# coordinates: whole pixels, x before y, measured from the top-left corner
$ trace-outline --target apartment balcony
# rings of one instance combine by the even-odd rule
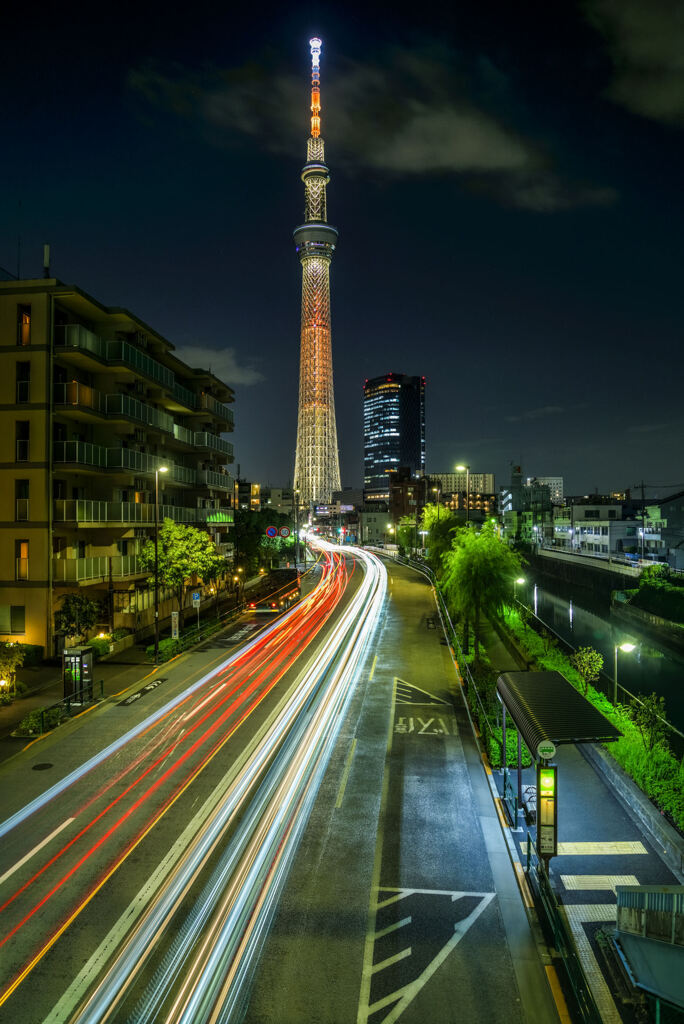
[[[67,407],[88,413],[95,412],[104,415],[106,411],[106,396],[92,387],[74,381],[66,383],[53,383],[53,400],[55,405]]]
[[[233,457],[233,447],[231,443],[218,436],[208,432],[194,432],[194,443],[196,447],[203,448],[228,456]]]
[[[176,382],[171,389],[172,396],[181,404],[192,410],[198,409],[198,396],[193,392]]]
[[[174,423],[173,428],[173,435],[175,439],[180,441],[189,445],[194,445],[194,432],[191,430],[179,424]]]
[[[84,499],[70,499],[53,501],[53,522],[108,525],[112,524],[135,525],[144,524],[153,526],[155,521],[155,505],[151,503],[113,502]],[[189,508],[160,504],[159,509],[159,523],[168,518],[176,522],[188,523],[202,522],[206,520],[197,516],[219,510]]]
[[[69,463],[98,468],[107,468],[107,449],[101,446],[87,442],[75,441],[54,442],[53,451],[53,462],[58,463]]]
[[[212,415],[228,424],[231,430],[234,428],[234,418],[232,410],[226,405],[220,402],[211,395],[202,393],[200,403],[201,409],[211,413]]]
[[[179,465],[174,465],[171,467],[171,475],[173,480],[178,483],[190,485],[195,485],[197,481],[197,475],[195,470],[190,468]]]
[[[231,475],[227,473],[222,473],[212,470],[197,470],[197,482],[209,487],[223,489],[232,493],[234,489],[234,481]]]
[[[233,510],[225,508],[204,508],[194,510],[196,514],[196,522],[211,525],[224,524],[232,524],[234,520]]]
[[[72,350],[93,355],[98,361],[107,362],[107,343],[82,325],[73,324],[71,325],[60,325],[55,330],[55,343],[57,347],[67,350]]]
[[[112,577],[118,579],[134,575],[139,575],[143,570],[139,568],[137,555],[98,556],[87,558],[53,558],[53,579],[55,583],[64,582],[70,583],[109,578],[110,568],[110,560]]]
[[[26,557],[17,557],[15,560],[15,580],[20,581],[24,581],[29,579],[29,559]]]
[[[172,392],[175,385],[175,375],[172,371],[137,348],[124,341],[108,341],[107,346],[107,361],[111,364],[120,364],[135,371],[139,374],[149,378],[168,390]]]
[[[107,466],[111,469],[124,469],[139,473],[152,474],[162,466],[167,465],[171,468],[167,460],[162,457],[128,448],[108,448],[107,453]]]
[[[175,424],[171,415],[155,408],[130,396],[121,394],[111,394],[106,396],[106,411],[109,416],[119,416],[139,422],[153,428],[157,428],[170,434],[175,434]]]

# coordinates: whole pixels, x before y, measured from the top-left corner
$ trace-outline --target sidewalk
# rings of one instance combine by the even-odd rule
[[[555,896],[575,943],[578,955],[604,1022],[614,1024],[633,1018],[623,1005],[619,1011],[620,1000],[599,949],[596,936],[601,929],[612,930],[616,921],[616,885],[677,885],[679,881],[660,858],[650,839],[635,822],[606,780],[583,755],[581,745],[562,745],[555,756],[559,777],[558,855],[550,861],[550,882]],[[496,673],[521,670],[494,629],[489,624],[485,636],[485,646]],[[524,871],[527,857],[527,835],[536,841],[536,825],[528,825],[520,811],[517,827],[510,830]],[[523,787],[536,784],[535,767],[523,769]],[[499,769],[492,774],[499,792],[503,797],[503,772]],[[517,769],[509,769],[514,791],[517,787]]]

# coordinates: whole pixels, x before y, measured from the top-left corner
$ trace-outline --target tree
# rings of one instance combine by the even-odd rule
[[[479,661],[479,645],[481,641],[481,622],[483,617],[493,619],[502,617],[504,607],[510,600],[511,580],[520,574],[522,566],[519,556],[498,537],[491,524],[486,523],[478,533],[472,528],[461,529],[452,542],[452,548],[443,557],[443,570],[442,585],[448,601],[466,623],[473,621],[475,645],[475,659]]]
[[[397,535],[397,542],[402,553],[407,550],[410,551],[415,544],[416,521],[415,516],[402,516],[398,522]]]
[[[76,636],[82,644],[88,631],[95,625],[102,613],[101,605],[84,594],[68,594],[63,597],[62,604],[55,614],[55,629],[68,637]]]
[[[242,567],[247,576],[254,574],[261,566],[270,564],[273,557],[278,557],[284,553],[294,559],[294,524],[291,518],[285,514],[270,510],[256,511],[242,509],[235,512],[234,530],[235,568]],[[273,538],[266,537],[267,526],[275,526],[278,530],[286,526],[292,531],[287,539],[280,536]]]
[[[587,645],[578,649],[570,658],[571,663],[583,679],[583,691],[586,697],[588,691],[589,684],[598,680],[604,662],[603,655]]]
[[[17,642],[1,642],[0,647],[0,679],[6,684],[0,690],[0,700],[4,703],[10,703],[13,696],[16,692],[16,671],[23,664],[26,654],[26,648]]]
[[[629,708],[631,718],[640,733],[645,750],[650,753],[658,743],[665,739],[667,728],[667,723],[664,697],[658,695],[654,692],[647,696],[641,695],[632,699]]]
[[[204,582],[209,582],[226,569],[225,559],[219,555],[209,534],[192,526],[178,523],[166,518],[159,530],[158,541],[158,583],[173,590],[181,618],[187,584],[196,576]],[[155,547],[153,538],[147,542],[139,556],[139,561],[143,569],[154,573],[155,563]],[[149,581],[154,586],[154,574]]]
[[[421,529],[427,531],[426,546],[428,550],[427,560],[434,573],[439,577],[442,571],[442,557],[450,549],[455,532],[459,524],[452,510],[442,505],[427,503],[423,509]]]

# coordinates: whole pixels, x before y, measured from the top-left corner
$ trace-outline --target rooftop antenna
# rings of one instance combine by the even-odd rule
[[[310,48],[312,60],[311,119],[311,137],[316,138],[320,136],[320,59],[322,42],[319,38],[315,37],[310,40]]]
[[[43,249],[43,276],[46,280],[50,278],[50,244],[44,244]]]

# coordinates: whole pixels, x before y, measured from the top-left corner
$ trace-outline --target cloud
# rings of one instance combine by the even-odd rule
[[[263,374],[253,366],[239,363],[235,348],[215,349],[203,346],[184,345],[175,347],[174,355],[191,366],[209,370],[231,387],[239,385],[245,387],[261,383],[265,378]]]
[[[536,420],[548,416],[560,414],[564,412],[564,407],[549,405],[525,411],[519,414],[511,415],[504,417],[505,421],[511,423],[515,423]]]
[[[605,93],[611,100],[644,117],[678,126],[684,125],[684,7],[680,0],[585,0],[584,9],[591,24],[604,36],[613,65],[613,78]]]
[[[512,106],[506,95],[511,90],[504,75],[484,58],[467,67],[459,54],[444,46],[436,44],[419,49],[387,48],[372,66],[351,60],[340,62],[328,84],[323,68],[322,129],[337,168],[352,176],[367,171],[398,177],[458,175],[466,187],[492,197],[506,205],[543,212],[613,202],[615,190],[562,182],[543,146],[513,126],[501,112]],[[247,138],[272,152],[303,156],[308,127],[307,84],[301,77],[268,68],[265,61],[228,69],[210,68],[195,73],[176,65],[167,69],[151,63],[129,72],[128,88],[148,104],[190,120],[213,145],[238,146]]]

